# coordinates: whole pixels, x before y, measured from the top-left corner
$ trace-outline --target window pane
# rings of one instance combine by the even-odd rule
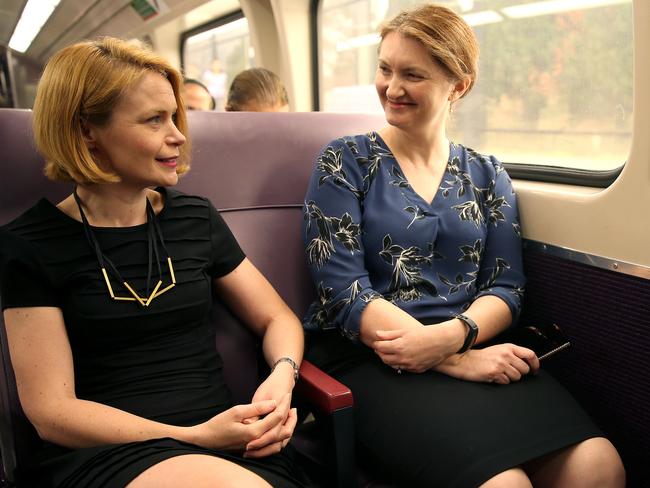
[[[184,65],[184,72],[186,77],[200,80],[206,85],[216,101],[216,110],[223,111],[230,82],[239,72],[254,65],[254,53],[250,41],[247,18],[241,18],[236,20],[188,37],[183,45]]]
[[[475,30],[481,46],[481,58],[478,82],[469,96],[456,105],[450,121],[450,137],[481,152],[490,153],[507,162],[552,165],[599,170],[613,169],[624,163],[630,145],[632,125],[632,31],[633,21],[632,0],[450,0],[442,3],[460,13]],[[409,0],[322,0],[320,31],[321,62],[320,69],[320,105],[324,111],[382,111],[372,83],[376,66],[378,41],[377,30],[382,21],[391,17],[401,10],[422,2]]]

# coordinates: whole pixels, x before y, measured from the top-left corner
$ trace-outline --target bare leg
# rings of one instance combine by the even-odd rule
[[[560,450],[528,463],[525,468],[536,487],[544,488],[549,487],[596,488],[623,488],[625,484],[625,471],[621,460],[614,446],[605,438],[599,437],[589,439],[573,446]]]
[[[497,475],[487,481],[480,486],[480,488],[532,488],[533,486],[525,472],[520,468],[512,468]]]
[[[176,488],[181,485],[196,488],[236,488],[240,487],[261,488],[272,488],[267,482],[254,473],[229,461],[216,457],[200,454],[189,454],[169,458],[147,469],[126,486],[129,488]]]

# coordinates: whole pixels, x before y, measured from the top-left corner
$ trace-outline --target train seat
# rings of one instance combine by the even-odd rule
[[[314,160],[322,146],[337,136],[379,128],[384,122],[383,116],[312,113],[223,113],[191,112],[189,118],[193,158],[191,171],[180,180],[178,190],[208,197],[221,212],[249,258],[266,276],[297,315],[302,316],[313,297],[313,288],[306,267],[300,234],[301,207]],[[0,225],[13,219],[43,195],[56,203],[71,191],[71,185],[50,182],[42,174],[43,161],[34,148],[31,130],[31,110],[0,110],[0,137],[5,143],[3,180],[0,184]],[[309,458],[322,461],[321,452],[334,453],[337,473],[333,482],[340,486],[355,486],[357,482],[352,426],[352,395],[348,389],[305,361],[296,394],[328,420],[324,421],[336,434],[326,448],[312,439],[312,430],[322,430],[308,425],[295,435],[295,443]],[[264,367],[258,342],[216,298],[211,318],[217,326],[217,346],[224,359],[224,371],[236,401],[243,402],[251,397]],[[0,444],[6,481],[13,483],[16,468],[38,440],[35,431],[24,416],[17,395],[15,381],[8,352],[4,323],[0,317],[1,356],[0,367]]]

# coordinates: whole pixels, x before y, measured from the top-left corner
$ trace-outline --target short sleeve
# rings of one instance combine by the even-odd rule
[[[232,271],[243,261],[246,256],[226,223],[220,214],[213,205],[209,202],[210,222],[210,236],[212,247],[212,258],[208,272],[212,278],[219,278],[228,274]]]
[[[0,298],[2,309],[24,307],[53,306],[59,306],[59,301],[55,286],[51,282],[34,249],[30,242],[4,229],[0,229]]]

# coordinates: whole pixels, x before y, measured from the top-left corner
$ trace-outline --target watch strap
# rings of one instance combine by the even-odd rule
[[[276,360],[271,369],[271,372],[273,372],[278,364],[283,363],[281,362],[286,362],[291,365],[294,371],[294,378],[295,382],[297,382],[299,378],[299,368],[297,364],[292,358],[288,357],[282,357],[277,360]]]
[[[455,317],[462,321],[466,326],[468,330],[468,333],[462,346],[458,353],[461,354],[465,352],[471,348],[475,344],[478,334],[479,330],[478,326],[474,320],[470,318],[463,314],[460,314]]]

